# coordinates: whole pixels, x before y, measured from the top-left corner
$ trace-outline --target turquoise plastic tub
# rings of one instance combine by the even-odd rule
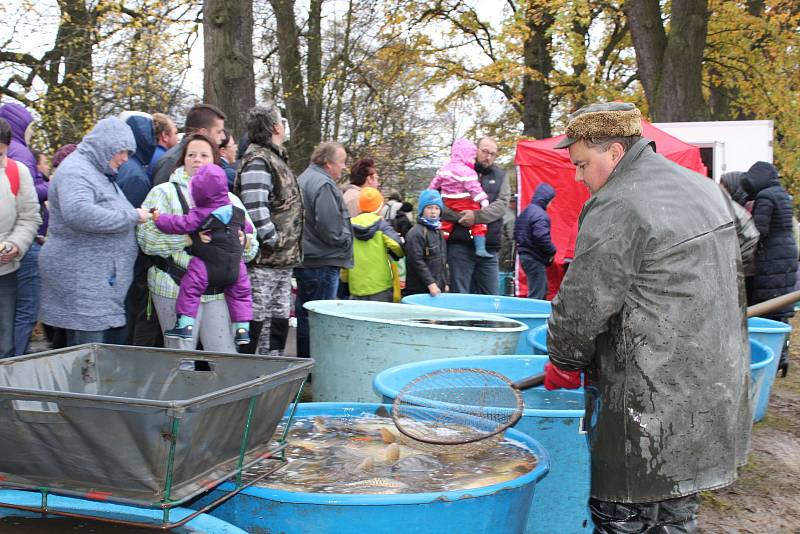
[[[518,431],[508,430],[506,436],[525,445],[539,457],[539,463],[533,471],[507,482],[476,489],[430,493],[384,495],[368,494],[319,494],[290,492],[262,487],[250,487],[210,512],[220,519],[234,524],[250,533],[291,533],[340,534],[359,533],[382,534],[408,533],[441,534],[522,533],[537,484],[547,474],[549,466],[548,454],[539,442]],[[299,405],[296,416],[330,416],[355,417],[365,413],[373,414],[382,405],[351,403],[311,403]],[[213,492],[193,505],[199,507],[215,497],[217,492]],[[230,489],[223,484],[221,490]]]
[[[445,293],[435,297],[425,294],[410,295],[403,298],[401,302],[411,304],[439,308],[472,312],[494,314],[520,321],[529,327],[529,331],[545,323],[551,312],[551,305],[550,301],[502,296],[451,293]],[[519,337],[514,354],[532,354],[531,348],[526,336],[523,332]]]
[[[754,339],[750,337],[751,359],[751,382],[750,397],[754,407],[753,420],[757,422],[757,407],[765,387],[767,387],[768,372],[771,367],[774,360],[778,359],[770,348]],[[768,393],[766,396],[768,402]]]
[[[336,402],[373,402],[378,400],[371,387],[373,377],[378,372],[397,365],[436,358],[462,357],[466,354],[511,354],[515,349],[519,335],[527,329],[526,325],[514,320],[492,315],[408,305],[363,301],[340,301],[331,300],[306,302],[305,308],[309,310],[311,356],[316,360],[313,375],[313,401]],[[486,326],[454,326],[424,323],[419,320],[481,322],[487,322]],[[506,326],[492,327],[487,325],[499,322]]]
[[[748,318],[748,328],[750,337],[762,343],[771,349],[774,355],[772,362],[768,365],[764,372],[765,376],[754,410],[754,421],[760,421],[766,415],[772,386],[776,377],[780,356],[786,339],[791,331],[791,327],[786,323],[758,317]]]
[[[751,358],[751,381],[750,396],[753,402],[753,420],[757,422],[764,416],[768,404],[770,391],[776,372],[779,356],[774,356],[773,349],[760,340],[751,326],[750,332]],[[527,335],[535,354],[547,354],[547,338],[548,328],[545,324],[531,331]],[[767,332],[761,333],[761,339],[769,340],[782,346],[784,333],[776,335],[770,331],[779,328],[774,325],[763,325],[763,320],[791,329],[783,323],[758,318],[748,320],[762,325],[759,327]]]
[[[525,408],[522,417],[513,429],[524,433],[540,442],[550,455],[551,468],[549,476],[539,483],[526,528],[526,533],[553,534],[588,533],[593,529],[588,508],[590,473],[590,460],[587,440],[582,428],[584,412],[583,390],[562,390],[550,392],[541,387],[524,391]],[[548,360],[547,356],[521,355],[501,356],[496,355],[454,359],[442,359],[399,366],[385,371],[376,376],[373,384],[376,392],[383,396],[385,402],[392,402],[397,393],[411,380],[426,373],[445,368],[473,367],[491,370],[516,380],[540,373]]]
[[[547,339],[548,327],[546,323],[534,329],[533,329],[527,333],[528,341],[533,350],[533,354],[542,355],[547,354]]]
[[[50,509],[99,517],[112,517],[131,521],[160,523],[164,513],[159,509],[148,509],[49,494],[48,505]],[[187,534],[247,534],[247,532],[220,519],[207,514],[202,514],[183,525],[168,532]],[[10,504],[37,507],[41,505],[41,494],[33,491],[7,490],[0,490],[0,502]],[[41,514],[0,507],[0,517],[15,517],[42,518]],[[170,521],[175,523],[195,511],[187,508],[175,508],[170,511]],[[60,517],[55,515],[47,516],[52,523],[52,532],[64,532],[59,524]],[[87,528],[88,533],[93,531]]]

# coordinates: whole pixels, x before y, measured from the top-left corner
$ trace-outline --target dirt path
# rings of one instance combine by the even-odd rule
[[[800,533],[800,319],[796,318],[792,321],[793,330],[790,344],[792,361],[787,378],[777,378],[773,387],[767,416],[753,427],[753,449],[745,466],[740,471],[738,481],[730,487],[712,492],[704,492],[699,518],[701,532],[712,534],[759,534]]]

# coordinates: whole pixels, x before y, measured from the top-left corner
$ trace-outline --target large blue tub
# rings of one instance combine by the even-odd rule
[[[551,305],[550,301],[503,296],[450,293],[445,293],[432,298],[429,294],[408,295],[402,299],[402,303],[472,312],[494,314],[524,322],[531,330],[545,323],[551,312]],[[531,348],[524,333],[521,333],[514,354],[531,354]]]
[[[539,457],[539,464],[533,471],[504,483],[470,490],[429,493],[385,495],[323,494],[299,493],[260,487],[248,488],[211,512],[214,516],[238,526],[251,534],[286,533],[342,534],[367,532],[373,534],[418,533],[422,534],[511,533],[524,533],[525,523],[537,484],[547,473],[549,464],[548,455],[537,441],[520,432],[508,430],[506,436],[527,446]],[[299,405],[296,416],[332,416],[355,417],[365,413],[373,413],[383,405],[350,403],[311,403]],[[197,507],[216,497],[216,491],[193,505]],[[223,484],[222,490],[229,489]]]
[[[90,515],[94,517],[110,517],[132,521],[160,523],[164,513],[159,509],[147,509],[130,506],[88,500],[50,494],[48,498],[48,507],[54,510]],[[168,532],[187,534],[247,534],[247,532],[220,519],[206,514],[201,514],[184,525]],[[0,490],[0,502],[17,505],[37,507],[41,505],[41,494],[34,491]],[[0,517],[17,517],[40,518],[41,514],[5,508],[0,508]],[[170,522],[176,522],[196,511],[185,508],[173,508],[170,513]],[[49,521],[52,521],[52,532],[63,532],[65,527],[59,525],[60,517],[56,515],[48,515]]]
[[[748,318],[748,328],[750,337],[762,343],[771,349],[774,355],[773,360],[764,371],[765,379],[759,393],[754,412],[754,421],[760,421],[766,415],[772,386],[775,380],[782,350],[786,339],[791,331],[791,327],[787,324],[777,321],[758,317]]]
[[[550,474],[538,486],[526,529],[526,533],[549,534],[589,533],[592,529],[588,505],[590,476],[588,443],[581,426],[584,413],[583,390],[562,390],[549,392],[540,387],[524,391],[525,408],[522,419],[515,425],[515,429],[533,437],[541,443],[550,454],[551,466]],[[391,402],[402,387],[418,376],[439,369],[455,367],[474,367],[492,370],[516,380],[540,373],[548,360],[546,356],[516,355],[512,356],[487,356],[429,361],[396,367],[378,374],[374,381],[374,388],[387,402]]]
[[[493,315],[417,306],[364,301],[330,301],[311,301],[304,306],[309,310],[311,356],[316,360],[313,375],[313,401],[334,402],[373,402],[378,400],[371,387],[373,377],[378,372],[397,365],[436,358],[461,357],[465,355],[512,354],[520,334],[528,327],[517,321]],[[473,321],[504,322],[502,327],[455,326],[420,323],[419,321]]]

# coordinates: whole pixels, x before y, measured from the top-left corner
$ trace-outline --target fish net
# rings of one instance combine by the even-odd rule
[[[520,392],[506,376],[485,369],[463,368],[451,368],[432,372],[415,379],[399,392],[392,406],[392,418],[399,431],[407,437],[419,442],[435,445],[459,445],[479,442],[496,435],[516,423],[522,414],[524,403]]]

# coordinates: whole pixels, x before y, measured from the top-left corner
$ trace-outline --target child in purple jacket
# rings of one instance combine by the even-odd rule
[[[235,331],[235,344],[240,345],[249,344],[249,322],[252,318],[252,296],[249,278],[242,257],[244,247],[240,240],[240,231],[251,232],[252,228],[246,220],[243,210],[231,204],[228,194],[227,178],[224,170],[214,164],[207,164],[199,169],[189,182],[189,191],[195,206],[184,215],[178,215],[153,213],[153,221],[159,230],[167,234],[190,234],[192,241],[191,252],[192,258],[181,280],[176,305],[177,322],[175,328],[165,331],[164,336],[190,339],[202,295],[210,287],[223,289],[230,315]]]

